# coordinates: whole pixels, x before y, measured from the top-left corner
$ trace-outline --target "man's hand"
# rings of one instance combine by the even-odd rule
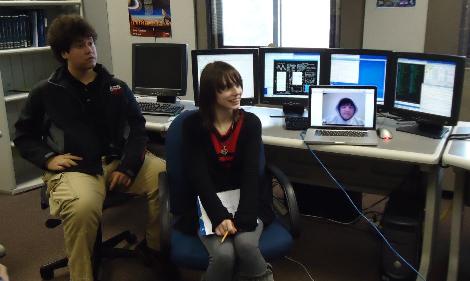
[[[47,169],[53,171],[61,171],[67,168],[78,165],[75,161],[76,160],[81,160],[84,158],[77,156],[72,155],[69,153],[66,154],[58,155],[50,158],[47,162]]]
[[[7,274],[7,269],[4,265],[0,264],[0,280],[5,281],[9,281],[8,272]]]
[[[215,231],[217,236],[222,236],[226,233],[224,232],[229,232],[229,234],[234,235],[237,231],[234,224],[233,224],[232,220],[226,219],[225,219],[216,227]]]
[[[123,173],[118,171],[113,171],[115,172],[112,172],[109,178],[110,185],[109,186],[109,190],[113,190],[116,186],[120,185],[125,187],[129,187],[131,183],[131,178],[127,175]]]

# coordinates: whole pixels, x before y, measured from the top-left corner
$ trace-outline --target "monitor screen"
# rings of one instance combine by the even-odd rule
[[[387,76],[390,76],[388,69],[391,56],[391,52],[370,50],[339,50],[331,50],[330,79],[330,85],[369,85],[377,87],[377,105],[384,106],[386,97],[386,92],[388,92],[388,81]]]
[[[291,102],[298,102],[307,105],[311,85],[319,85],[321,80],[320,73],[322,62],[322,54],[325,53],[325,49],[275,48],[261,48],[260,53],[262,90],[261,91],[261,103],[282,105]]]
[[[187,44],[155,43],[138,43],[132,45],[133,64],[132,79],[133,90],[137,94],[143,95],[166,96],[182,96],[186,94],[187,74]]]
[[[418,121],[418,123],[434,125],[455,125],[457,121],[460,107],[460,102],[462,93],[465,58],[461,57],[453,56],[429,54],[397,53],[395,61],[395,77],[393,110],[399,115]]]
[[[195,104],[198,105],[199,97],[199,82],[202,71],[207,64],[216,61],[223,61],[233,66],[240,73],[243,83],[243,90],[241,104],[244,105],[257,103],[257,96],[256,91],[257,89],[258,49],[214,49],[212,50],[195,50],[191,51],[192,61],[193,83]]]
[[[309,113],[310,126],[315,127],[354,127],[372,129],[375,127],[376,110],[376,87],[372,86],[312,86],[311,91]]]

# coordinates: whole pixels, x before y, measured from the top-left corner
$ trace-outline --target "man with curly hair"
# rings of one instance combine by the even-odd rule
[[[56,18],[48,29],[48,41],[54,55],[62,64],[48,79],[40,82],[32,89],[19,118],[15,125],[16,131],[14,142],[23,157],[46,171],[43,178],[47,186],[51,214],[59,216],[63,222],[65,244],[71,280],[76,281],[93,281],[93,275],[91,257],[96,236],[102,215],[102,206],[107,190],[118,190],[145,196],[148,203],[148,220],[146,237],[141,246],[151,253],[157,253],[158,246],[158,174],[165,169],[165,161],[146,151],[146,146],[148,139],[145,129],[145,120],[132,93],[127,84],[111,75],[102,65],[98,64],[95,43],[97,35],[93,27],[78,15],[64,15]]]

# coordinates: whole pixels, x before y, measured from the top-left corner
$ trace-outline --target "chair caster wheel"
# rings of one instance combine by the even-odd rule
[[[43,280],[50,280],[54,278],[54,274],[53,270],[47,269],[41,267],[40,270],[40,275]]]

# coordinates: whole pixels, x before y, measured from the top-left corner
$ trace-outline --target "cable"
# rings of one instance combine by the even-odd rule
[[[294,260],[294,259],[287,256],[284,256],[286,259],[297,264],[301,266],[307,274],[310,280],[315,281],[311,275],[309,271],[306,267],[306,266],[301,263],[298,261]]]
[[[316,219],[323,220],[337,224],[344,225],[350,225],[354,224],[359,221],[359,219],[362,217],[359,215],[350,221],[349,222],[345,222],[339,221],[332,219],[324,217],[307,214],[299,214],[302,216]],[[382,215],[382,213],[374,211],[369,211],[364,213],[365,215],[370,214],[377,214]]]
[[[385,200],[389,198],[389,196],[384,196],[383,198],[372,204],[366,208],[361,210],[363,211],[363,212],[368,210],[376,206]]]
[[[451,134],[449,135],[447,140],[465,140],[470,139],[470,134]]]
[[[349,225],[354,224],[362,217],[358,216],[356,217],[352,220],[348,222],[343,222],[339,221],[324,217],[307,214],[301,214],[301,216],[317,219],[321,220],[325,220],[336,224],[345,225]]]
[[[388,248],[404,263],[414,272],[416,273],[421,280],[426,281],[426,280],[410,263],[399,254],[382,233],[374,223],[370,221],[356,205],[350,197],[345,189],[331,173],[325,165],[319,158],[316,154],[310,147],[309,145],[304,142],[304,143],[309,151],[320,165],[324,171],[333,181],[338,188],[344,193],[346,197],[357,213],[369,223],[385,243]],[[300,133],[300,138],[304,141],[305,131]]]
[[[449,141],[454,140],[466,140],[470,139],[470,134],[460,134],[454,133],[456,134],[449,134],[445,142],[444,147],[446,147]],[[442,168],[448,168],[451,166],[449,165],[443,165],[442,162],[442,156],[441,159],[439,161],[439,166]]]

